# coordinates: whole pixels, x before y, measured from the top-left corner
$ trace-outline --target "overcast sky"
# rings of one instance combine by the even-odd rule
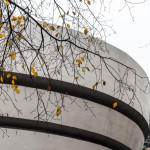
[[[111,16],[113,19],[112,23],[113,25],[113,30],[114,28],[117,33],[116,35],[111,35],[108,39],[107,37],[107,42],[119,48],[127,53],[135,60],[140,64],[147,74],[150,79],[150,76],[150,29],[150,1],[149,1],[142,4],[138,5],[135,6],[131,11],[134,18],[134,22],[133,22],[131,17],[127,8],[126,8],[120,12],[115,10],[116,11],[111,10]],[[114,8],[115,7],[119,9],[121,5],[117,1],[118,5],[119,6],[116,6],[116,5],[111,8]]]

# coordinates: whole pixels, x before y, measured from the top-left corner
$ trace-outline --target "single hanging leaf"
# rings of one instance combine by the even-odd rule
[[[79,77],[78,76],[74,78],[76,79],[77,81]]]
[[[76,14],[73,10],[72,14],[73,12],[73,15],[77,15]]]
[[[70,28],[70,26],[71,25],[67,24],[67,27]]]
[[[113,108],[116,108],[117,106],[117,102],[113,103]]]
[[[2,71],[6,71],[6,68],[3,68]]]
[[[81,59],[84,63],[84,57],[81,57]]]
[[[36,71],[34,74],[35,79],[38,75],[38,73]]]
[[[46,26],[46,23],[43,23],[43,28],[47,27]]]
[[[59,116],[61,113],[61,108],[59,106],[57,109],[56,115]]]
[[[91,38],[90,39],[89,37],[88,42],[91,42]]]
[[[23,27],[23,24],[21,24],[20,27]]]
[[[55,37],[56,35],[56,38],[59,34],[60,33],[56,33]]]
[[[85,35],[87,35],[88,31],[88,29],[85,29],[84,32]]]
[[[105,86],[106,85],[106,81],[103,81],[103,85]]]
[[[18,18],[17,23],[20,24],[21,22],[20,18],[19,20]]]
[[[97,87],[98,83],[97,81],[95,85],[96,85]]]
[[[92,86],[93,90],[95,90],[95,85]]]
[[[7,44],[8,47],[10,45],[10,41],[8,41]]]
[[[24,68],[24,65],[22,65],[22,68]]]
[[[15,89],[16,93],[19,94],[20,92],[20,90],[19,89]]]
[[[69,11],[67,11],[67,15],[69,15]]]
[[[15,21],[17,20],[17,17],[15,17],[10,20]]]
[[[12,81],[12,85],[15,85],[15,81],[13,79]]]
[[[13,81],[14,80],[17,80],[17,77],[16,76],[12,76]]]
[[[51,89],[50,85],[49,87],[48,85],[47,91],[50,91]]]
[[[2,75],[0,79],[1,81],[3,84],[3,79]]]
[[[9,1],[7,0],[6,1],[6,5],[8,6],[9,5]]]
[[[9,72],[7,75],[7,78],[10,78],[11,76],[11,74]]]
[[[89,71],[91,70],[87,67],[86,69]]]
[[[88,5],[91,5],[91,2],[89,0],[87,1]]]
[[[2,34],[2,37],[5,37],[5,34]]]
[[[85,71],[82,67],[82,72],[86,72]]]
[[[13,54],[11,56],[12,60],[15,60],[16,56],[17,55]]]
[[[34,68],[31,68],[31,72],[34,73],[35,72]]]
[[[55,30],[53,26],[49,26],[50,30],[54,31]]]
[[[18,38],[20,41],[21,39],[21,35],[19,33]]]

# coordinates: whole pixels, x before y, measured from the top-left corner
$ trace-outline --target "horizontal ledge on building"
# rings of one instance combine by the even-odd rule
[[[130,148],[123,144],[113,139],[96,133],[84,130],[77,128],[71,127],[53,123],[48,122],[31,120],[17,118],[7,117],[2,117],[4,116],[0,117],[0,126],[5,128],[18,129],[32,131],[48,133],[63,136],[69,137],[85,141],[101,145],[111,149],[120,150],[131,150]]]
[[[17,85],[28,87],[40,89],[47,90],[48,86],[50,86],[52,91],[60,93],[85,99],[102,105],[112,108],[113,104],[113,103],[117,101],[118,107],[117,107],[114,109],[127,117],[133,121],[139,126],[143,133],[146,140],[149,132],[148,124],[142,115],[136,110],[127,104],[111,96],[101,92],[85,87],[71,83],[66,82],[58,80],[46,78],[44,77],[39,77],[33,78],[35,77],[25,74],[18,73],[12,72],[3,72],[4,84],[11,84],[11,80],[9,77],[7,80],[7,73],[10,73],[11,75],[15,75],[17,76],[17,80],[15,81]]]

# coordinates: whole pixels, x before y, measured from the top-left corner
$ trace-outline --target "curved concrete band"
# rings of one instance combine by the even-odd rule
[[[18,85],[35,88],[42,89],[46,90],[48,86],[51,86],[51,89],[52,91],[66,94],[77,97],[86,99],[93,102],[112,108],[113,103],[118,99],[98,91],[93,90],[85,87],[76,85],[71,83],[63,82],[65,81],[60,81],[52,79],[52,80],[47,78],[41,77],[34,78],[31,76],[24,74],[23,74],[11,72],[8,72],[15,76],[16,74],[17,78],[16,84]],[[118,107],[114,109],[127,117],[136,123],[139,127],[143,133],[146,139],[149,131],[148,125],[146,121],[142,115],[136,110],[132,108],[132,107],[121,101],[117,101],[119,107]],[[8,71],[3,73],[4,77],[4,84],[11,84],[11,80],[9,79],[7,79],[7,75]]]
[[[108,147],[109,148],[117,150],[132,150],[129,148],[125,145],[111,138],[92,132],[76,128],[52,123],[40,121],[36,121],[32,120],[23,119],[8,117],[0,117],[0,125],[1,127],[18,129],[25,130],[40,132],[44,132],[59,135],[74,138],[90,142]]]

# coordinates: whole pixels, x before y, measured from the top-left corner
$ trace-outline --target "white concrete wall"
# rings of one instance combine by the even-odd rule
[[[47,135],[49,134],[38,133],[26,131],[18,130],[20,131],[14,130],[10,130],[9,128],[8,133],[11,136],[9,137],[1,138],[0,141],[0,145],[2,149],[7,150],[28,150],[28,149],[33,150],[57,150],[59,149],[64,150],[68,149],[69,150],[107,150],[111,150],[107,148],[106,147],[91,143],[84,141],[79,140],[65,137],[51,134]],[[17,131],[17,135],[16,133]]]
[[[63,96],[58,93],[52,93],[50,96],[50,100],[47,109],[54,118],[50,117],[48,121],[79,128],[101,134],[116,140],[123,144],[127,145],[129,147],[133,150],[141,150],[144,142],[144,138],[143,134],[141,130],[136,123],[120,113],[114,110],[101,105],[77,98],[64,95]],[[127,90],[126,87],[120,87],[121,92],[117,92],[117,91],[114,87],[115,80],[111,74],[108,71],[103,61],[100,62],[100,58],[93,55],[89,56],[92,63],[97,67],[99,66],[103,73],[97,71],[93,71],[92,67],[86,59],[82,66],[91,68],[89,73],[86,69],[85,73],[83,73],[80,68],[75,68],[82,74],[83,78],[79,77],[78,82],[75,81],[72,68],[67,65],[70,76],[68,76],[65,70],[64,65],[60,70],[61,75],[58,75],[57,72],[52,75],[51,78],[78,84],[92,89],[92,87],[97,81],[101,83],[98,84],[97,90],[107,94],[115,97],[119,100],[121,100],[125,103],[129,104],[131,99],[133,95],[133,92]],[[31,115],[30,113],[36,108],[37,104],[37,97],[35,89],[26,88],[19,86],[20,91],[19,95],[14,92],[11,88],[6,88],[4,84],[3,87],[6,90],[5,96],[4,95],[1,95],[0,99],[5,101],[0,101],[1,111],[3,114],[8,113],[12,117],[17,117],[18,114],[13,105],[14,103],[18,108],[22,110],[22,115],[18,116],[21,118],[36,119],[37,113],[36,109]],[[73,34],[72,41],[76,41],[82,47],[95,52],[95,51],[104,57],[112,58],[130,67],[135,69],[137,74],[145,77],[146,75],[142,68],[130,57],[126,54],[118,49],[108,44],[102,46],[99,40],[92,39],[93,41],[92,46],[88,41],[89,37],[75,31],[69,30]],[[131,106],[143,115],[147,122],[149,118],[149,107],[148,103],[149,99],[148,88],[145,93],[137,87],[139,87],[144,90],[147,83],[146,79],[141,79],[129,70],[126,83],[134,88],[136,97],[134,97],[133,101],[134,105],[129,105]],[[66,149],[69,145],[73,150],[80,149],[96,149],[94,150],[101,149],[103,150],[108,149],[102,147],[98,145],[72,139],[56,136],[49,135],[54,139],[58,140],[58,142],[49,144],[43,142],[48,140],[48,137],[39,136],[35,137],[31,136],[32,140],[32,148],[35,149],[34,146],[39,140],[38,144],[41,145],[41,149],[44,145],[45,150],[50,146],[58,149],[59,145],[62,149]],[[45,60],[50,74],[53,67],[56,65],[52,59],[50,54],[48,50],[50,49],[52,52],[56,53],[56,46],[53,40],[45,35],[45,44],[51,42],[51,46],[46,46],[45,52],[43,52],[46,56]],[[117,72],[116,73],[113,69],[112,72],[117,78],[117,74],[122,78],[127,68],[115,62],[108,59],[105,59],[107,63],[113,67]],[[33,40],[38,48],[39,43],[37,39],[41,40],[40,33],[38,33],[39,29],[35,30],[34,28],[32,35]],[[49,92],[41,90],[39,90],[43,99],[45,104],[48,102]],[[60,116],[56,117],[56,112],[57,106],[62,106],[62,98],[64,98],[64,107]],[[18,60],[19,68],[13,68],[11,71],[15,72],[18,70],[22,73],[28,73],[21,68],[22,61],[16,58]],[[68,51],[68,43],[63,43],[64,48],[63,49],[64,53]],[[24,134],[17,135],[12,138],[17,141],[17,139],[21,140],[21,138]],[[77,54],[83,52],[82,50],[72,47]],[[88,106],[91,107],[92,113],[88,108],[86,111],[85,102],[88,102]],[[70,50],[67,54],[69,60],[72,62],[72,58],[70,56],[71,52]],[[42,70],[38,69],[39,76],[44,76]],[[26,149],[29,145],[22,143],[21,145]],[[103,79],[106,81],[106,85],[104,87],[102,84]],[[37,59],[34,63],[38,68],[39,66]],[[24,55],[29,56],[32,54],[30,53],[24,52]],[[1,146],[0,142],[0,146],[8,149],[8,147],[4,144]],[[59,54],[58,63],[62,61],[62,60]],[[27,61],[29,65],[31,61],[31,56]],[[54,35],[56,34],[56,31],[49,31]],[[81,37],[82,44],[77,40]],[[84,56],[80,54],[77,59]],[[64,37],[68,38],[67,37],[63,31]],[[116,81],[116,88],[119,84]],[[27,137],[23,137],[24,140],[28,139]],[[55,105],[57,100],[59,105]],[[19,150],[19,147],[15,147],[15,149]],[[10,141],[10,145],[14,146]],[[35,54],[33,54],[32,57],[33,59]],[[13,102],[13,104],[11,100],[10,97],[12,98]],[[6,95],[7,100],[4,99]],[[43,107],[39,110],[42,111]],[[79,37],[76,40],[75,37]],[[45,116],[42,118],[45,120]],[[48,76],[46,73],[46,77]],[[11,96],[7,96],[7,94]]]

